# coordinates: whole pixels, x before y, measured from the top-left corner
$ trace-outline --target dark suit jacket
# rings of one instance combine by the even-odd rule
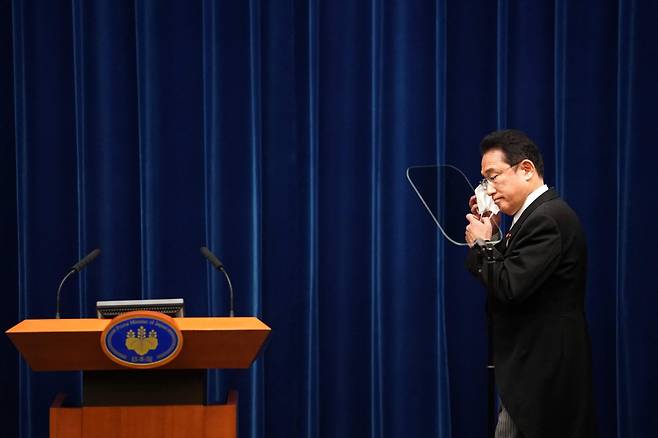
[[[489,290],[488,307],[493,333],[495,374],[501,400],[525,438],[584,438],[594,436],[594,413],[592,397],[590,343],[584,313],[584,300],[587,264],[586,241],[577,216],[569,206],[551,189],[543,194],[526,209],[502,242],[496,245],[492,279],[489,285],[484,255],[477,245],[468,252],[467,267]]]

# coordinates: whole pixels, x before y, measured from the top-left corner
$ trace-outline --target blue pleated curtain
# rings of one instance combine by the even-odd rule
[[[56,285],[69,266],[95,247],[103,254],[63,290],[63,312],[66,317],[93,317],[96,300],[183,297],[188,315],[226,315],[228,303],[224,281],[199,254],[198,247],[207,244],[225,262],[236,288],[237,315],[256,315],[274,329],[266,351],[250,370],[212,372],[209,381],[209,402],[220,402],[228,387],[240,390],[240,437],[483,437],[486,425],[484,293],[463,269],[464,250],[445,244],[404,178],[407,165],[449,163],[478,178],[480,137],[499,126],[526,130],[545,151],[546,178],[578,212],[586,229],[590,252],[587,309],[593,344],[595,389],[601,437],[633,438],[658,435],[658,342],[655,233],[656,138],[658,3],[651,1],[409,1],[374,0],[180,1],[0,1],[0,132],[2,158],[0,175],[3,300],[0,308],[3,331],[24,318],[52,318]],[[48,406],[58,391],[79,399],[79,373],[32,373],[5,336],[0,340],[3,425],[9,436],[46,437]]]

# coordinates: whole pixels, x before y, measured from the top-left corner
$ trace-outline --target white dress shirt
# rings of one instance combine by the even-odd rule
[[[540,196],[548,190],[548,186],[545,184],[543,184],[528,195],[521,208],[514,214],[512,223],[509,229],[511,229],[527,207],[533,202]]]

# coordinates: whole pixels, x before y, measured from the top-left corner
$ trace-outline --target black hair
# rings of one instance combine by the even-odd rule
[[[504,155],[505,162],[509,164],[515,164],[527,159],[533,162],[539,176],[543,178],[544,170],[543,158],[537,145],[522,131],[513,129],[506,129],[492,132],[483,138],[480,144],[482,156],[489,151],[498,149],[502,151]]]

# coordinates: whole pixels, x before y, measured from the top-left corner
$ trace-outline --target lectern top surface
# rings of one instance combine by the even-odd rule
[[[7,334],[31,332],[102,332],[111,320],[107,319],[87,318],[79,318],[77,319],[27,319],[7,330]],[[254,330],[270,330],[269,327],[257,318],[253,317],[186,317],[182,318],[174,318],[181,331]]]
[[[101,350],[101,334],[111,321],[107,319],[28,319],[7,330],[7,334],[34,371],[97,370],[121,369],[119,365],[111,361]],[[272,329],[255,317],[222,317],[190,318],[173,318],[183,335],[183,349],[176,358],[162,367],[173,369],[233,368],[248,368],[258,355]]]

